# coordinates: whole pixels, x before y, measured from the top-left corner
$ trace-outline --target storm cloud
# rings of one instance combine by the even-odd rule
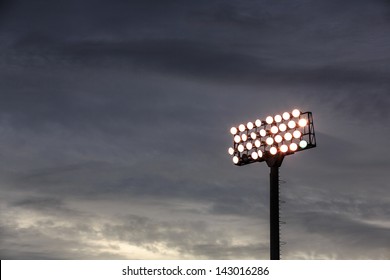
[[[259,163],[239,168],[233,165],[227,151],[232,141],[229,130],[232,125],[296,108],[313,111],[318,147],[286,158],[281,169],[281,200],[285,201],[281,208],[283,252],[283,259],[390,259],[389,184],[390,151],[388,147],[390,95],[390,6],[388,1],[303,1],[287,2],[265,1],[115,1],[18,1],[1,1],[0,11],[0,257],[4,259],[269,259],[269,195],[268,168]]]

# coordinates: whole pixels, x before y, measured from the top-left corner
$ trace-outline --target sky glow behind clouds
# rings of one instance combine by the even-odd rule
[[[282,219],[288,223],[282,227],[283,258],[390,259],[389,222],[389,114],[390,102],[389,33],[390,7],[387,1],[319,1],[278,2],[270,1],[127,1],[33,1],[2,1],[0,8],[0,156],[0,255],[2,259],[216,259],[269,259],[269,196],[268,167],[262,163],[236,168],[226,152],[232,141],[229,129],[234,125],[299,107],[313,112],[318,147],[286,158],[280,172],[285,184],[281,184]]]

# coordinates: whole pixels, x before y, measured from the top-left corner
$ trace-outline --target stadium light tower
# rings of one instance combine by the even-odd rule
[[[311,112],[302,112],[296,108],[292,112],[285,112],[281,115],[269,116],[262,120],[258,119],[253,122],[242,124],[236,127],[232,127],[230,131],[233,136],[233,147],[229,147],[228,153],[233,156],[233,163],[238,166],[242,166],[256,162],[261,162],[265,161],[270,168],[270,260],[280,260],[280,235],[279,231],[280,227],[279,216],[279,169],[285,156],[301,151],[316,147],[316,142],[312,114]]]

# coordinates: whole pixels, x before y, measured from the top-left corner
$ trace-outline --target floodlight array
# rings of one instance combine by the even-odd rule
[[[262,120],[258,119],[253,122],[251,121],[246,124],[241,124],[236,127],[232,127],[230,132],[233,136],[233,146],[228,149],[229,154],[233,157],[233,163],[237,165],[243,165],[251,163],[264,161],[278,154],[289,155],[299,151],[305,150],[316,146],[312,114],[311,112],[302,112],[295,108],[292,112],[285,112],[281,115],[269,116]]]

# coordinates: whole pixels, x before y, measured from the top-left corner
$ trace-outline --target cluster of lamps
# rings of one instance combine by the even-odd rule
[[[233,136],[233,147],[228,148],[228,153],[232,156],[233,164],[240,165],[251,163],[257,161],[264,161],[268,157],[273,156],[279,153],[286,154],[290,154],[308,148],[312,145],[310,136],[312,123],[311,112],[306,112],[302,113],[299,109],[295,109],[290,112],[286,112],[273,116],[269,116],[262,120],[258,119],[253,122],[251,121],[245,124],[241,124],[236,127],[231,127],[230,132]]]

